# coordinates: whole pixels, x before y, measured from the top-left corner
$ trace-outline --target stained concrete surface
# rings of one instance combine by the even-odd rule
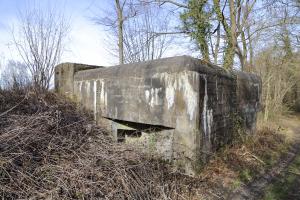
[[[130,140],[130,131],[121,131],[128,129],[134,129],[142,133],[139,138],[134,138],[133,140],[144,144],[151,149],[160,154],[166,159],[173,162],[186,173],[193,175],[200,164],[206,162],[211,154],[233,139],[233,130],[236,122],[241,121],[244,129],[248,132],[254,131],[257,113],[260,109],[261,80],[257,75],[227,70],[201,61],[201,60],[186,56],[180,56],[151,61],[108,67],[87,66],[78,64],[66,63],[61,64],[56,67],[55,86],[57,92],[72,98],[80,103],[86,108],[92,111],[96,122],[103,124],[112,131],[117,141],[118,132],[126,132],[125,137]]]

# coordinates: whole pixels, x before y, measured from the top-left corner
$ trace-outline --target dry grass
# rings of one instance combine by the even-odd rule
[[[6,199],[126,199],[179,199],[192,198],[197,192],[197,179],[195,179],[171,172],[169,166],[158,159],[148,157],[123,144],[113,142],[109,135],[102,129],[94,124],[88,116],[77,109],[75,105],[62,99],[51,93],[47,93],[40,95],[33,93],[21,91],[0,91],[0,98],[0,146],[0,184],[1,198]]]
[[[262,174],[268,169],[276,164],[288,149],[288,143],[287,143],[284,135],[266,127],[259,129],[255,135],[239,139],[230,146],[225,147],[223,150],[216,154],[215,158],[211,160],[209,164],[206,166],[201,175],[207,181],[215,183],[225,189],[233,188],[236,183],[243,184],[247,183],[251,181]]]

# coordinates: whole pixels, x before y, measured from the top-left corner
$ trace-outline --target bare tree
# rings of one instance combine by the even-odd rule
[[[274,46],[262,51],[257,55],[254,61],[255,65],[255,72],[260,75],[262,79],[262,83],[264,108],[264,120],[267,121],[271,118],[273,118],[280,114],[284,112],[286,108],[294,105],[287,105],[284,101],[287,96],[292,90],[295,85],[299,81],[300,69],[299,64],[300,60],[298,58],[286,60],[286,52],[279,46]]]
[[[139,39],[142,34],[144,38],[158,38],[157,36],[181,34],[189,35],[197,44],[203,59],[209,62],[213,62],[219,64],[228,69],[232,69],[235,62],[238,61],[241,70],[248,71],[253,71],[253,61],[255,54],[260,48],[259,44],[265,43],[266,38],[265,35],[269,35],[269,38],[275,38],[274,32],[284,24],[288,24],[295,23],[297,18],[299,22],[299,17],[294,17],[300,12],[294,0],[269,0],[265,1],[249,0],[203,0],[205,1],[191,0],[187,1],[183,0],[131,0],[127,10],[131,10],[134,15],[123,23],[122,36],[123,40],[122,44],[124,48],[123,53],[126,57],[131,56],[130,59],[125,58],[126,62],[131,62],[133,59],[139,61],[144,59],[136,58],[132,59],[138,50],[141,54],[146,55],[141,50],[141,46],[148,46],[143,40]],[[183,27],[177,26],[177,29],[156,30],[152,30],[151,26],[141,27],[140,22],[136,19],[147,14],[144,9],[136,5],[157,5],[160,9],[174,7],[177,13],[181,13],[181,19],[183,19]],[[292,11],[287,20],[283,20],[283,16],[275,16],[271,14],[276,10],[282,7],[291,7],[287,10]],[[296,35],[294,41],[299,43],[299,36]],[[278,7],[271,12],[269,9],[273,7]],[[144,16],[144,21],[148,21]],[[170,12],[175,11],[172,8]],[[298,13],[294,11],[298,9]],[[167,27],[166,24],[162,25]]]
[[[124,32],[125,60],[129,63],[157,59],[162,57],[166,50],[170,45],[172,41],[173,37],[169,35],[159,33],[168,32],[169,28],[169,21],[167,20],[168,16],[158,7],[154,5],[145,4],[141,4],[138,9],[139,13],[137,16],[128,20],[124,27]],[[159,17],[159,20],[156,19]]]
[[[113,9],[104,13],[105,16],[96,17],[95,20],[97,24],[108,28],[107,31],[109,32],[110,40],[114,41],[116,45],[110,45],[113,55],[117,55],[119,59],[119,64],[143,61],[161,58],[172,41],[172,35],[160,34],[163,32],[167,32],[169,27],[169,22],[167,19],[167,15],[156,5],[138,0],[115,0]],[[111,41],[107,42],[111,44]]]
[[[30,82],[31,78],[28,70],[24,64],[20,62],[12,60],[10,60],[2,67],[1,72],[1,77],[0,75],[1,84],[1,88],[9,89],[16,88],[20,88],[25,87],[30,85]]]
[[[273,33],[284,24],[291,24],[300,21],[299,16],[300,11],[298,1],[294,0],[268,0],[264,1],[250,0],[161,0],[139,0],[144,2],[157,4],[162,7],[163,6],[168,7],[172,6],[181,11],[181,17],[183,24],[184,33],[190,36],[197,43],[203,59],[209,62],[222,65],[224,68],[231,69],[237,60],[242,70],[250,71],[253,70],[253,61],[256,51],[260,50],[261,44],[265,45],[267,41],[272,41],[275,36]],[[293,42],[299,45],[300,39],[298,26],[294,32]],[[280,16],[284,7],[288,7],[289,15],[288,20],[283,20],[284,16]],[[224,61],[219,62],[220,59]]]
[[[35,88],[41,90],[45,90],[49,89],[52,78],[54,74],[54,68],[59,62],[64,49],[64,42],[69,32],[69,25],[63,15],[56,10],[50,8],[46,11],[35,7],[20,14],[19,24],[20,24],[17,34],[13,32],[13,41],[26,67],[30,72],[32,79],[32,83]]]
[[[107,27],[109,32],[115,37],[117,38],[117,43],[118,49],[117,47],[119,62],[119,64],[124,64],[124,23],[129,19],[135,16],[136,16],[136,11],[134,5],[134,3],[130,0],[114,0],[114,7],[111,9],[113,10],[105,11],[104,16],[96,17],[94,19],[96,23],[102,26]]]
[[[123,26],[125,19],[123,15],[123,11],[126,0],[122,3],[122,5],[120,4],[120,0],[115,0],[115,4],[117,12],[118,30],[118,37],[119,55],[119,64],[123,64],[124,62],[124,50],[123,43],[124,45],[123,32]]]

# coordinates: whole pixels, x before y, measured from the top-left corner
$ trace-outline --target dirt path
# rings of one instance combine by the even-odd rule
[[[279,163],[268,171],[263,175],[249,184],[243,186],[239,188],[226,199],[237,200],[245,199],[249,200],[266,199],[264,200],[275,199],[300,200],[300,178],[299,171],[295,172],[291,172],[291,168],[294,164],[299,169],[300,161],[300,118],[299,116],[291,120],[287,119],[283,119],[281,123],[285,124],[289,131],[287,132],[288,136],[294,143],[285,157],[281,159]],[[283,198],[275,198],[278,196],[280,197],[281,194]]]
[[[262,199],[264,196],[266,192],[267,187],[271,184],[281,179],[281,175],[285,173],[289,166],[293,161],[296,156],[300,153],[300,149],[299,148],[300,144],[298,144],[294,146],[288,154],[286,158],[280,162],[277,166],[273,168],[263,176],[249,184],[241,187],[228,197],[228,199],[235,200],[239,200],[243,199],[252,200]],[[300,187],[296,188],[294,189],[298,191]],[[296,149],[295,146],[299,146]],[[291,190],[291,195],[293,195]],[[292,198],[290,199],[294,199],[296,198]]]

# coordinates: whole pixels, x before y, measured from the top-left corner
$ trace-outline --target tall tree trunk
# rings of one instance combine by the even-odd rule
[[[123,14],[123,10],[120,4],[120,2],[119,0],[115,0],[116,6],[118,17],[118,39],[119,55],[119,64],[124,64],[124,47],[123,30],[123,21],[124,23]]]
[[[226,33],[226,40],[227,46],[225,50],[225,52],[223,66],[226,69],[232,69],[234,58],[235,53],[235,49],[236,39],[236,30],[235,13],[234,8],[234,4],[233,0],[230,0],[230,18],[232,21],[230,25],[234,27],[229,27],[229,26],[220,8],[220,1],[218,0],[213,0],[215,10],[219,21],[221,22]],[[233,34],[232,31],[232,30],[234,30]]]
[[[284,46],[283,47],[283,48],[285,52],[285,59],[288,60],[292,58],[293,56],[292,48],[289,32],[287,28],[287,26],[285,23],[282,28],[283,29],[282,32],[282,41]]]
[[[230,16],[231,26],[231,30],[230,35],[231,33],[231,42],[234,49],[236,46],[237,41],[236,38],[236,31],[237,27],[236,20],[236,13],[235,9],[234,0],[229,0]]]
[[[245,36],[245,34],[244,30],[241,30],[241,37],[243,49],[242,54],[242,58],[241,63],[242,71],[244,71],[247,64],[247,57],[248,53],[247,44]]]
[[[220,36],[220,31],[221,27],[220,29],[220,23],[219,26],[217,30],[217,37],[215,46],[214,55],[214,63],[217,64],[218,60],[218,56],[220,43],[220,39],[221,35]]]
[[[249,48],[249,63],[251,68],[253,69],[253,60],[254,54],[252,42],[252,38],[250,36],[250,26],[247,26],[246,30],[247,32],[247,36],[249,39],[248,38]]]
[[[209,53],[209,48],[205,37],[202,38],[198,40],[202,42],[199,42],[199,44],[202,56],[204,61],[209,62],[210,62]]]
[[[230,15],[230,19],[231,23],[230,32],[228,32],[228,35],[230,35],[230,38],[228,38],[228,44],[227,61],[227,69],[231,69],[233,65],[234,58],[236,45],[237,44],[236,31],[237,26],[236,21],[236,13],[235,9],[234,0],[229,0]]]

